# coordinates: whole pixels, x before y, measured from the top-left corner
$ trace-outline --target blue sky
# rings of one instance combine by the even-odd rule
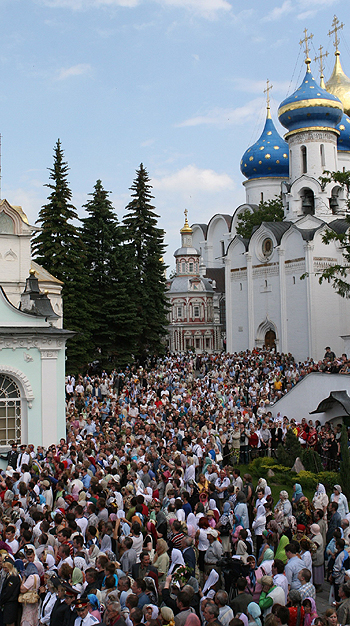
[[[247,147],[259,137],[265,119],[265,100],[263,92],[267,77],[272,83],[272,114],[277,127],[283,132],[276,119],[278,104],[301,82],[305,69],[299,43],[305,27],[313,34],[311,58],[320,44],[329,51],[325,74],[328,79],[334,63],[334,49],[328,34],[335,13],[344,24],[340,46],[343,69],[350,76],[350,6],[348,1],[330,0],[206,0],[0,0],[2,32],[0,58],[2,85],[0,96],[0,131],[2,135],[2,195],[13,204],[21,204],[33,224],[47,196],[48,168],[52,163],[53,144],[60,138],[70,169],[69,179],[78,213],[83,216],[82,208],[98,177],[111,194],[119,219],[129,199],[129,189],[140,161],[148,170],[154,186],[155,203],[168,245],[165,261],[173,267],[172,253],[178,246],[184,208],[188,209],[190,222],[206,222],[217,212],[231,213],[245,198],[239,166],[241,156]],[[312,71],[318,77],[318,69],[313,62]]]

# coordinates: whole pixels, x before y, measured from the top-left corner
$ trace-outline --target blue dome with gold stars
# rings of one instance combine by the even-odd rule
[[[340,134],[337,141],[338,145],[337,147],[339,151],[350,151],[350,118],[344,113],[340,122],[336,127]]]
[[[310,70],[309,65],[304,79],[299,88],[290,96],[283,101],[280,106],[278,112],[279,120],[284,127],[290,132],[311,128],[334,129],[340,121],[343,114],[343,106],[339,98],[328,92],[323,88],[318,85]]]
[[[242,158],[240,166],[241,171],[247,179],[275,177],[288,178],[289,174],[289,160],[288,145],[282,138],[277,131],[268,111],[266,122],[262,133],[259,139],[251,147],[247,149]]]

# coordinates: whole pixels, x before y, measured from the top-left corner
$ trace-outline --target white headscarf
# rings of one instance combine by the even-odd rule
[[[174,568],[178,565],[185,566],[185,564],[182,554],[180,550],[174,548],[171,553],[171,564],[167,575],[169,575],[173,572]]]
[[[326,490],[323,484],[319,483],[318,484],[317,489],[315,493],[315,496],[317,496],[321,495],[326,494]]]
[[[219,575],[216,570],[212,569],[206,581],[202,591],[203,595],[213,586],[214,586],[219,579]]]

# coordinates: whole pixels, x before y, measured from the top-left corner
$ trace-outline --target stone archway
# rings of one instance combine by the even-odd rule
[[[278,337],[277,328],[275,324],[267,318],[258,326],[256,333],[255,346],[262,348],[264,345],[268,350],[275,349],[277,352],[279,342]]]

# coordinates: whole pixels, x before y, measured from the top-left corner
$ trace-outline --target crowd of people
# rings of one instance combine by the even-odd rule
[[[291,355],[285,356],[258,350],[237,355],[173,355],[120,371],[67,378],[67,437],[47,448],[12,444],[0,482],[0,618],[5,625],[89,626],[100,622],[109,626],[330,626],[350,624],[350,534],[348,501],[338,483],[328,496],[323,485],[318,483],[313,499],[308,499],[297,482],[290,493],[283,489],[275,502],[265,476],[256,482],[240,469],[258,454],[273,455],[291,428],[303,445],[319,449],[329,461],[339,452],[339,430],[303,419],[299,424],[292,417],[272,416],[271,406],[310,371],[322,370],[321,365],[336,360],[328,355],[321,363],[295,363]],[[331,583],[330,609],[323,615],[317,615],[316,594],[327,581]]]

